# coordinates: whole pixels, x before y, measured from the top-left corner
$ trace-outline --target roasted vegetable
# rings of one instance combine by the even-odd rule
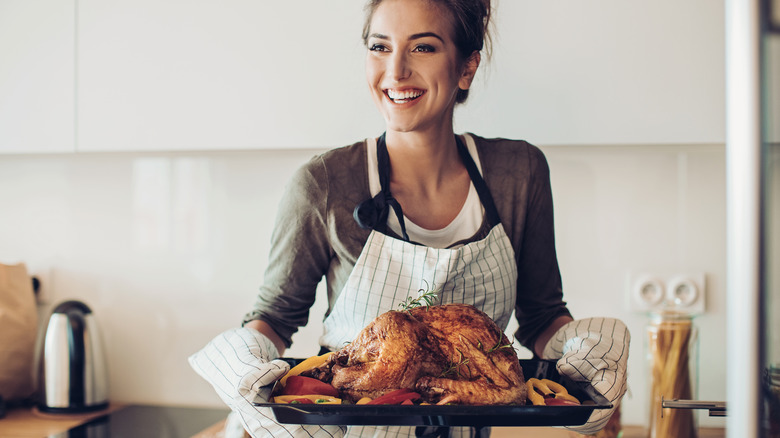
[[[331,385],[310,377],[300,376],[290,376],[287,380],[281,392],[281,395],[301,395],[320,394],[335,397],[339,397],[338,390]]]
[[[413,401],[420,398],[420,394],[412,391],[406,388],[402,388],[391,392],[376,398],[365,404],[374,405],[391,404],[393,405],[398,404],[402,404],[405,400]]]
[[[318,367],[319,366],[326,362],[329,357],[334,353],[330,352],[319,356],[314,356],[304,360],[297,365],[291,369],[280,379],[280,384],[285,385],[289,377],[296,376],[307,370]]]
[[[564,386],[558,383],[548,379],[541,379],[531,378],[526,381],[528,392],[528,399],[535,405],[578,405],[581,403],[574,396],[570,395]]]
[[[341,404],[342,400],[338,398],[324,395],[314,394],[308,395],[283,395],[274,397],[273,402],[276,403],[286,403],[317,404]]]

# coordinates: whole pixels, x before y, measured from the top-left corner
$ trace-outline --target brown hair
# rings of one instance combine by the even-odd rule
[[[490,58],[491,48],[491,37],[489,29],[491,12],[491,0],[419,0],[435,3],[450,12],[453,26],[453,36],[455,44],[463,61],[467,59],[475,52],[485,51],[486,58]],[[367,42],[370,30],[370,24],[374,13],[383,0],[369,0],[365,6],[366,14],[362,36],[365,44]],[[456,97],[456,103],[462,103],[467,99],[469,90],[460,89]]]

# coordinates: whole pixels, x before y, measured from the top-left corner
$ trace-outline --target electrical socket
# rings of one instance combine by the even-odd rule
[[[629,273],[627,278],[627,298],[629,310],[635,312],[651,312],[665,310],[672,310],[694,315],[703,313],[705,309],[706,283],[706,276],[703,272],[696,273]]]

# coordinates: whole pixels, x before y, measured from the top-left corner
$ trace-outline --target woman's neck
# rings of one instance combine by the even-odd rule
[[[454,132],[451,128],[449,130],[430,132],[400,132],[388,131],[385,138],[391,165],[391,181],[404,182],[404,185],[422,185],[421,189],[432,190],[453,172],[459,171],[463,166],[458,153]]]
[[[440,132],[433,135],[425,135],[419,132],[403,133],[388,131],[385,138],[390,159],[390,191],[403,208],[404,215],[417,225],[426,229],[435,230],[444,228],[457,216],[466,200],[471,182],[467,171],[460,158],[454,133],[451,128],[446,132]]]
[[[412,133],[386,132],[386,142],[390,159],[391,172],[390,179],[390,191],[403,208],[405,216],[421,227],[433,230],[443,228],[455,218],[465,202],[471,182],[468,174],[458,152],[454,133],[450,128],[449,132],[432,135],[423,135],[418,132]]]

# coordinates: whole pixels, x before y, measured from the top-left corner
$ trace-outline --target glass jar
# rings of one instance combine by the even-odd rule
[[[649,438],[681,437],[697,438],[697,423],[694,409],[662,409],[662,400],[695,400],[698,372],[698,331],[694,324],[692,316],[675,312],[662,312],[651,316],[651,321],[647,329],[647,344],[649,375],[650,413]]]

